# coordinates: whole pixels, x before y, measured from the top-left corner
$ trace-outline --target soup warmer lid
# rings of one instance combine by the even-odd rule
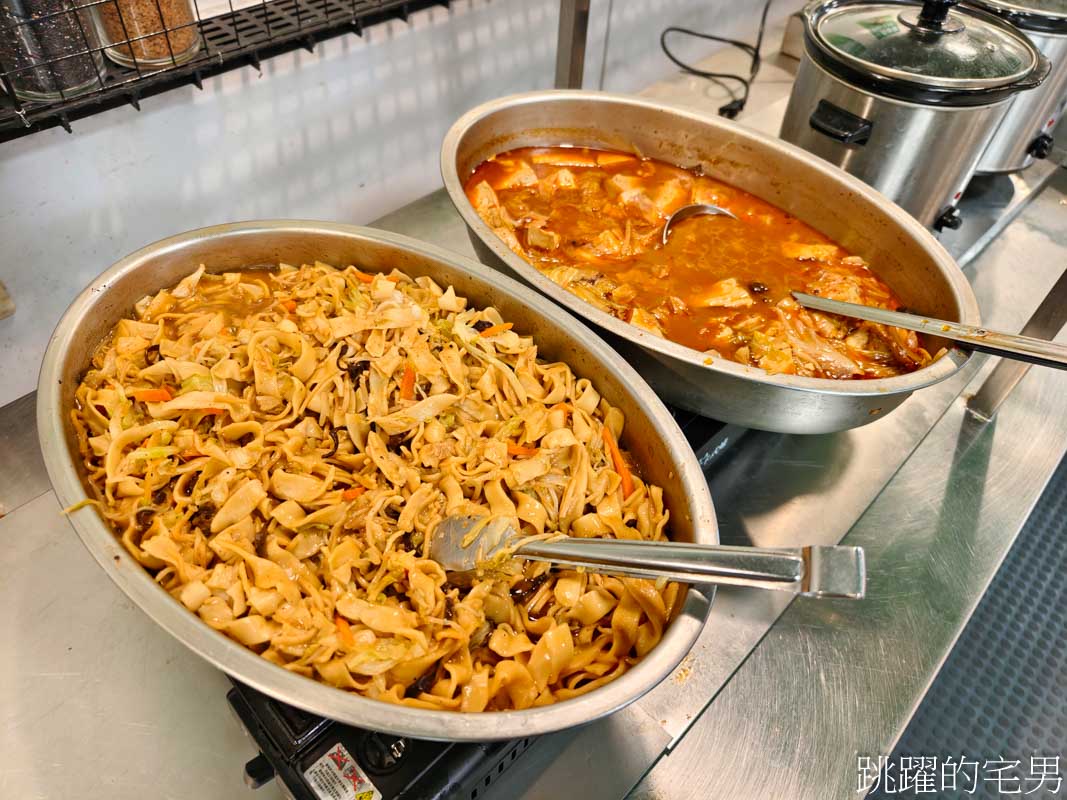
[[[871,3],[860,0],[816,0],[805,9],[805,28],[809,54],[830,72],[873,93],[930,105],[988,105],[1041,82],[1048,70],[1048,62],[1023,33],[994,14],[956,6],[957,0],[928,0],[921,4],[907,0],[891,0]],[[1020,2],[1049,2],[1053,0],[1020,0]]]
[[[969,5],[996,15],[1025,31],[1067,35],[1067,0],[967,0]]]

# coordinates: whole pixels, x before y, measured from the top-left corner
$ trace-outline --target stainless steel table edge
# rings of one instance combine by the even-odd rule
[[[703,718],[716,718],[718,703],[737,677],[747,675],[754,657],[768,649],[779,628],[770,626],[787,608],[787,599],[768,593],[736,591],[720,593],[708,629],[689,660],[667,681],[632,708],[602,724],[594,725],[537,743],[545,753],[534,752],[514,767],[517,786],[506,779],[489,793],[489,797],[542,797],[554,774],[563,789],[571,787],[592,747],[603,755],[609,775],[596,769],[596,790],[590,796],[620,796],[630,790],[663,753],[679,743],[679,754],[686,748],[685,733],[711,702]],[[736,519],[724,516],[726,535],[765,546],[788,541],[793,533],[784,522],[811,524],[822,517],[821,541],[836,543],[869,508],[911,454],[959,401],[958,396],[979,365],[957,380],[929,391],[927,402],[914,399],[888,418],[858,431],[832,437],[783,437],[751,433],[727,466],[710,477],[719,497],[737,496],[738,482],[755,481],[768,471],[794,476],[802,490],[798,495],[757,495]],[[425,238],[461,252],[471,253],[464,229],[443,193],[435,193],[378,222],[380,226]],[[0,476],[19,470],[29,477],[12,501],[17,507],[47,491],[47,480],[31,461],[38,457],[32,427],[32,394],[0,410],[0,438],[9,430],[31,445],[16,448],[23,456],[4,458],[9,450],[0,445]],[[858,487],[847,471],[893,441],[896,449],[872,471],[860,470],[864,479]],[[796,476],[827,471],[840,486],[804,483]],[[7,423],[15,408],[31,418],[31,425]],[[823,497],[834,497],[835,519],[826,520]],[[1021,312],[997,320],[1003,326],[1010,326]],[[1030,285],[1023,295],[1029,302],[1038,292]],[[708,762],[709,769],[723,762],[718,758]],[[792,619],[796,611],[793,605],[784,618]],[[0,482],[0,494],[12,484]]]
[[[35,407],[36,393],[30,393],[0,408],[0,518],[51,490],[36,436]]]
[[[690,795],[705,798],[767,797],[818,798],[856,796],[856,756],[888,755],[896,744],[1067,450],[1067,417],[1034,415],[1033,408],[1047,408],[1067,392],[1067,376],[1051,370],[1032,370],[992,423],[977,419],[966,410],[967,395],[977,389],[995,364],[987,363],[841,543],[867,547],[870,584],[865,604],[792,602],[671,754],[665,754],[634,789],[632,798],[674,797],[682,781]],[[950,599],[927,597],[920,586],[924,560],[886,563],[886,548],[901,547],[900,538],[910,533],[912,546],[938,568],[949,597],[968,598],[947,618],[882,609],[909,597],[928,599],[934,611],[951,605]],[[917,487],[924,486],[936,498],[943,487],[941,513],[932,536],[928,519],[915,514],[887,541],[887,523],[899,514],[902,500],[919,503],[927,514],[935,508]],[[892,667],[880,670],[866,648],[854,646],[862,635]],[[955,444],[952,466],[943,476],[930,469]],[[893,618],[911,623],[911,630],[888,629],[873,633],[871,619],[889,626]],[[714,782],[696,768],[716,752]],[[954,560],[920,546],[945,547],[958,544]],[[803,685],[804,668],[819,676],[819,689]],[[905,654],[906,644],[921,635],[922,645]],[[997,423],[1014,435],[995,439]],[[924,677],[903,690],[909,674]],[[991,753],[972,753],[969,757],[1000,757]],[[850,654],[845,662],[834,660],[842,652]]]

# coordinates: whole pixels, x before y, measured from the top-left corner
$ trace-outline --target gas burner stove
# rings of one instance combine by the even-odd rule
[[[245,783],[253,789],[277,779],[280,789],[294,800],[476,800],[534,742],[532,738],[492,743],[463,743],[426,741],[361,729],[316,716],[277,701],[235,681],[226,699],[261,752],[244,766]],[[745,430],[674,408],[670,409],[706,471]]]
[[[226,698],[261,752],[244,766],[245,784],[256,789],[275,778],[283,792],[293,800],[474,800],[528,748],[533,739],[488,743],[433,742],[391,735],[348,726],[295,709],[235,681]]]

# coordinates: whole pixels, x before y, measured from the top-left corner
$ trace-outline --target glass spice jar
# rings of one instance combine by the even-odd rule
[[[112,0],[98,6],[97,10],[105,42],[108,46],[105,52],[110,59],[123,66],[154,69],[182,63],[192,58],[200,47],[200,35],[191,0]]]
[[[100,50],[100,42],[90,12],[77,0],[0,0],[0,71],[6,75],[11,89],[20,100],[35,101],[52,101],[74,96],[102,87],[104,65]]]

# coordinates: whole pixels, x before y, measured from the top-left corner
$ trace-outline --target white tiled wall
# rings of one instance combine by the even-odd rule
[[[443,134],[460,113],[486,99],[553,84],[558,0],[454,0],[450,9],[435,8],[367,30],[363,38],[347,35],[321,43],[313,54],[300,50],[264,62],[262,74],[248,67],[207,80],[201,93],[190,86],[142,101],[142,112],[123,107],[75,123],[73,136],[57,128],[0,145],[0,276],[16,302],[16,314],[0,323],[0,406],[32,390],[49,334],[71,298],[101,270],[142,245],[182,230],[239,219],[286,217],[368,222],[438,187],[438,148]],[[670,23],[752,39],[760,3],[744,0],[593,0],[585,85],[633,92],[674,71],[659,50],[659,31]],[[693,58],[709,53],[712,46],[706,43],[678,49]]]

